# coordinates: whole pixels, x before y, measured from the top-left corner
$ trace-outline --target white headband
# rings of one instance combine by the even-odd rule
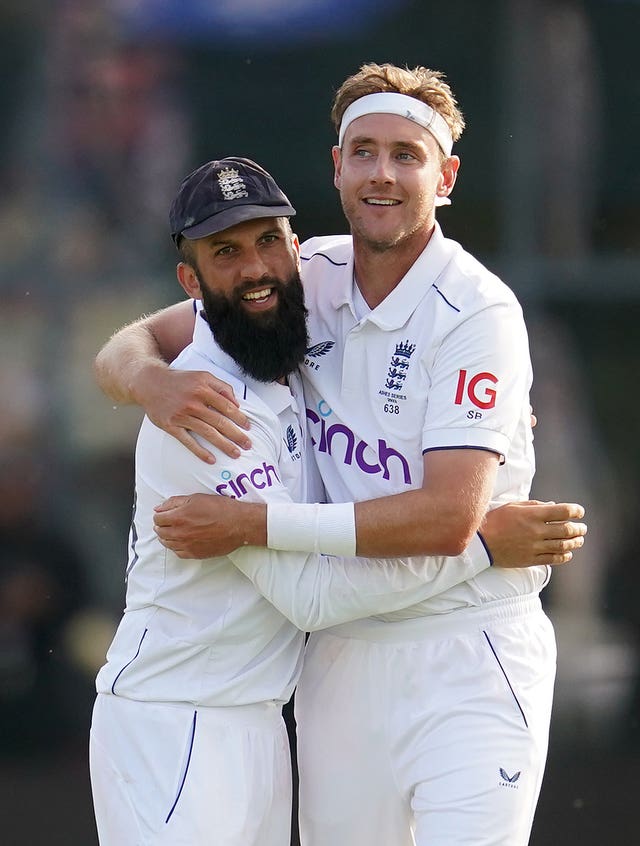
[[[356,100],[345,110],[340,126],[338,143],[341,148],[347,127],[356,119],[368,114],[381,113],[395,114],[406,118],[427,129],[447,156],[451,155],[453,141],[450,129],[442,116],[430,106],[415,98],[395,92],[384,92],[366,95]]]

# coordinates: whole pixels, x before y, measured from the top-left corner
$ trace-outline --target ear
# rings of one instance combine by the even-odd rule
[[[194,268],[190,265],[184,262],[180,262],[177,266],[176,271],[177,278],[181,286],[188,296],[194,299],[201,299],[201,288]]]
[[[450,156],[442,164],[436,192],[437,196],[443,197],[447,197],[453,189],[457,176],[460,165],[460,160],[458,156]]]
[[[301,269],[300,250],[300,244],[298,236],[294,233],[292,233],[291,241],[294,251],[296,255],[296,262],[298,271],[302,270]]]
[[[334,146],[332,149],[332,157],[334,165],[334,186],[338,189],[340,189],[341,175],[341,164],[342,166],[341,157],[341,148],[338,146]]]

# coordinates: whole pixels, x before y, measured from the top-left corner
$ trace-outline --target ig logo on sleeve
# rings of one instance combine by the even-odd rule
[[[460,369],[455,397],[455,405],[462,405],[465,395],[478,409],[490,409],[495,407],[497,391],[489,385],[497,385],[498,379],[495,375],[489,372],[479,372],[468,379],[468,370]],[[479,412],[469,411],[467,417],[479,418],[483,415]]]

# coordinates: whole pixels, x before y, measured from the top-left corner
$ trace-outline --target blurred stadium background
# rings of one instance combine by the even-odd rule
[[[589,539],[575,566],[556,573],[543,598],[559,632],[559,667],[552,746],[531,846],[571,843],[591,846],[612,838],[619,846],[638,844],[634,803],[640,784],[639,570],[636,561],[640,538],[640,335],[639,0],[469,0],[440,4],[420,0],[25,0],[0,3],[0,103],[4,126],[0,139],[0,611],[0,802],[4,846],[89,846],[96,843],[87,777],[86,742],[95,675],[120,613],[132,489],[132,448],[141,414],[132,408],[115,408],[97,391],[91,375],[92,356],[117,326],[179,298],[165,213],[179,179],[200,162],[229,154],[254,157],[274,173],[298,208],[296,227],[301,237],[345,230],[328,155],[335,137],[328,117],[333,93],[345,77],[367,60],[432,66],[446,72],[469,125],[456,150],[463,162],[452,208],[438,213],[444,229],[504,277],[519,295],[529,323],[536,378],[534,396],[538,466],[534,492],[539,498],[580,500],[588,507]]]

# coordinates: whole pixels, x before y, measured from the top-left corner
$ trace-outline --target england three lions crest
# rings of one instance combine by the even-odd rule
[[[395,345],[395,350],[390,360],[383,389],[379,391],[380,395],[396,400],[406,399],[406,395],[403,392],[404,384],[410,365],[411,358],[417,346],[406,340]]]
[[[218,174],[218,183],[224,200],[234,200],[249,196],[243,178],[237,169],[228,167],[221,170]]]

